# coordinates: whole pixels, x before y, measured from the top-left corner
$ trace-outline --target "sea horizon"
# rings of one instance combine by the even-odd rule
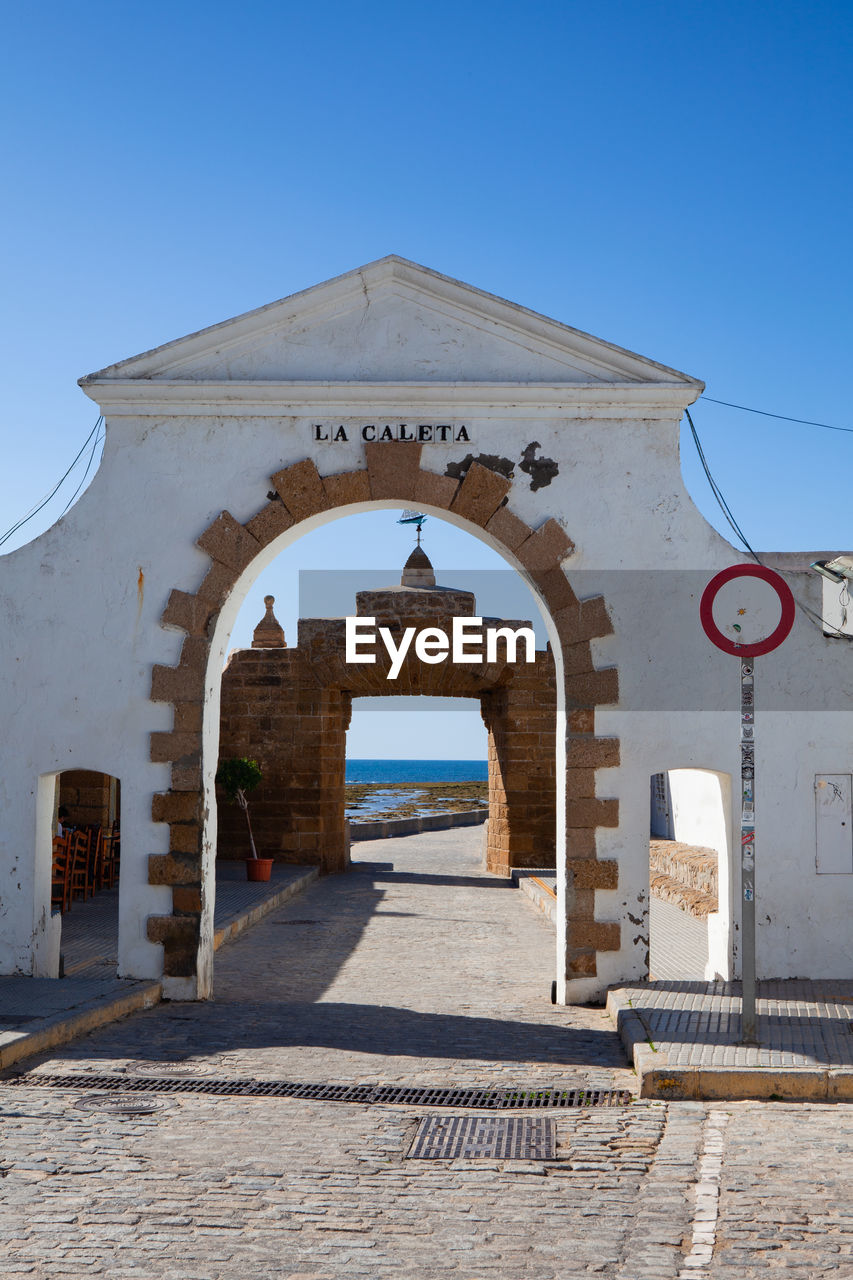
[[[488,777],[488,760],[420,759],[348,758],[346,762],[346,783],[412,783],[485,781]]]

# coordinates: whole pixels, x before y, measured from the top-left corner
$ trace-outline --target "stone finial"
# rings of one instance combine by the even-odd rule
[[[401,579],[401,586],[405,587],[422,588],[436,587],[436,583],[434,571],[429,559],[420,546],[413,550],[404,567]]]
[[[284,631],[274,614],[273,609],[275,599],[271,594],[264,597],[266,613],[254,630],[252,648],[281,648],[286,647]]]

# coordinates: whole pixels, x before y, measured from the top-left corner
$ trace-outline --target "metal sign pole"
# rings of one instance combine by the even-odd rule
[[[718,572],[704,589],[700,604],[700,619],[706,635],[719,650],[739,658],[741,693],[740,728],[741,766],[741,934],[742,998],[741,1037],[743,1043],[757,1044],[756,990],[755,831],[755,657],[773,651],[786,639],[793,625],[796,609],[794,598],[785,581],[774,571],[760,564],[739,564]],[[723,609],[724,625],[735,633],[734,638],[722,631],[714,616],[714,603],[721,590],[736,581],[739,590],[744,589],[742,579],[758,579],[772,587],[779,600],[780,616],[775,628],[762,638],[744,640],[742,619],[746,618],[752,606],[748,596],[730,597]]]
[[[756,936],[755,903],[755,659],[740,661],[741,700],[741,865],[742,895],[741,928],[742,980],[742,1004],[741,1033],[743,1043],[756,1043]]]

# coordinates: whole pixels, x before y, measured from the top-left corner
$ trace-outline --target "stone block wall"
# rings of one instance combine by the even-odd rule
[[[110,828],[114,819],[118,817],[120,786],[118,780],[107,774],[85,770],[67,770],[59,775],[59,806],[65,806],[69,812],[69,823],[76,826],[98,825],[106,830]]]
[[[245,755],[258,761],[264,780],[251,797],[250,809],[258,852],[281,861],[317,865],[324,871],[342,870],[348,861],[345,815],[346,732],[354,696],[432,695],[477,698],[488,730],[490,816],[487,867],[498,874],[508,874],[512,866],[554,866],[555,858],[556,779],[555,774],[556,695],[554,662],[550,650],[536,652],[534,663],[509,663],[500,645],[498,662],[457,665],[449,661],[425,665],[410,651],[396,680],[388,680],[389,655],[378,645],[375,664],[345,663],[345,623],[343,619],[302,619],[297,649],[261,647],[234,652],[222,676],[220,758]],[[453,617],[474,615],[475,597],[467,592],[402,587],[357,594],[357,612],[396,632],[430,623],[450,632]],[[248,846],[243,812],[220,797],[218,857],[245,857]],[[523,622],[486,619],[484,625],[524,626]]]

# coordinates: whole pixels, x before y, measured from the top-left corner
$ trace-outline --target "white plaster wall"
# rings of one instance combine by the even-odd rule
[[[668,773],[673,813],[674,840],[697,845],[714,850],[722,859],[728,855],[730,831],[730,805],[726,803],[723,777],[710,771],[698,769],[672,769]]]
[[[581,597],[605,593],[617,634],[594,645],[599,665],[619,665],[620,706],[598,711],[597,730],[622,738],[622,766],[598,774],[598,794],[620,799],[620,827],[600,835],[599,856],[620,858],[620,888],[596,894],[598,919],[624,921],[622,950],[599,956],[599,978],[566,985],[561,938],[558,967],[561,998],[590,999],[612,981],[644,974],[647,939],[649,775],[678,765],[735,774],[739,766],[736,720],[737,662],[713,650],[698,626],[698,595],[712,572],[741,558],[699,515],[684,490],[678,459],[678,419],[698,387],[685,381],[655,397],[639,375],[588,406],[583,388],[514,384],[498,391],[505,351],[476,334],[476,376],[493,378],[492,386],[410,383],[424,372],[414,359],[423,328],[402,317],[393,361],[383,347],[383,383],[357,385],[241,384],[239,380],[208,389],[203,368],[183,360],[180,388],[156,377],[156,352],[142,373],[118,373],[88,387],[106,409],[107,437],[100,472],[76,506],[46,534],[0,560],[0,613],[4,620],[0,699],[4,739],[0,798],[0,972],[51,971],[59,947],[48,915],[50,832],[44,779],[67,767],[103,770],[122,781],[121,973],[151,977],[162,971],[162,949],[145,941],[145,918],[170,910],[170,890],[147,885],[147,856],[167,850],[168,828],[150,821],[151,795],[169,786],[169,769],[149,762],[149,733],[170,727],[170,708],[148,701],[152,664],[176,664],[183,634],[158,625],[171,588],[196,591],[210,562],[193,543],[224,507],[244,521],[264,505],[272,472],[311,456],[323,475],[364,465],[359,429],[365,422],[465,422],[472,443],[424,445],[423,466],[437,471],[473,452],[518,459],[533,440],[560,465],[552,483],[534,492],[528,476],[516,469],[510,508],[534,527],[555,516],[578,545],[565,568]],[[853,961],[846,941],[853,877],[814,877],[812,774],[853,771],[850,654],[800,615],[789,642],[758,667],[759,973],[851,976]],[[218,734],[218,680],[233,620],[252,581],[278,551],[330,516],[326,514],[283,534],[246,572],[219,619],[211,657],[205,725],[205,775],[210,803]],[[309,326],[299,333],[300,368],[315,369],[328,333],[313,338]],[[312,443],[317,421],[348,424],[350,444]],[[371,357],[351,334],[337,348],[342,379],[348,358],[369,369]],[[253,378],[281,374],[259,348],[249,362]],[[466,370],[464,328],[453,333],[455,370]],[[209,940],[213,906],[212,879],[203,917]],[[734,867],[725,892],[733,905],[740,890]],[[804,578],[798,590],[816,598],[820,591]],[[208,944],[200,987],[212,962]],[[432,336],[441,350],[441,319]]]

